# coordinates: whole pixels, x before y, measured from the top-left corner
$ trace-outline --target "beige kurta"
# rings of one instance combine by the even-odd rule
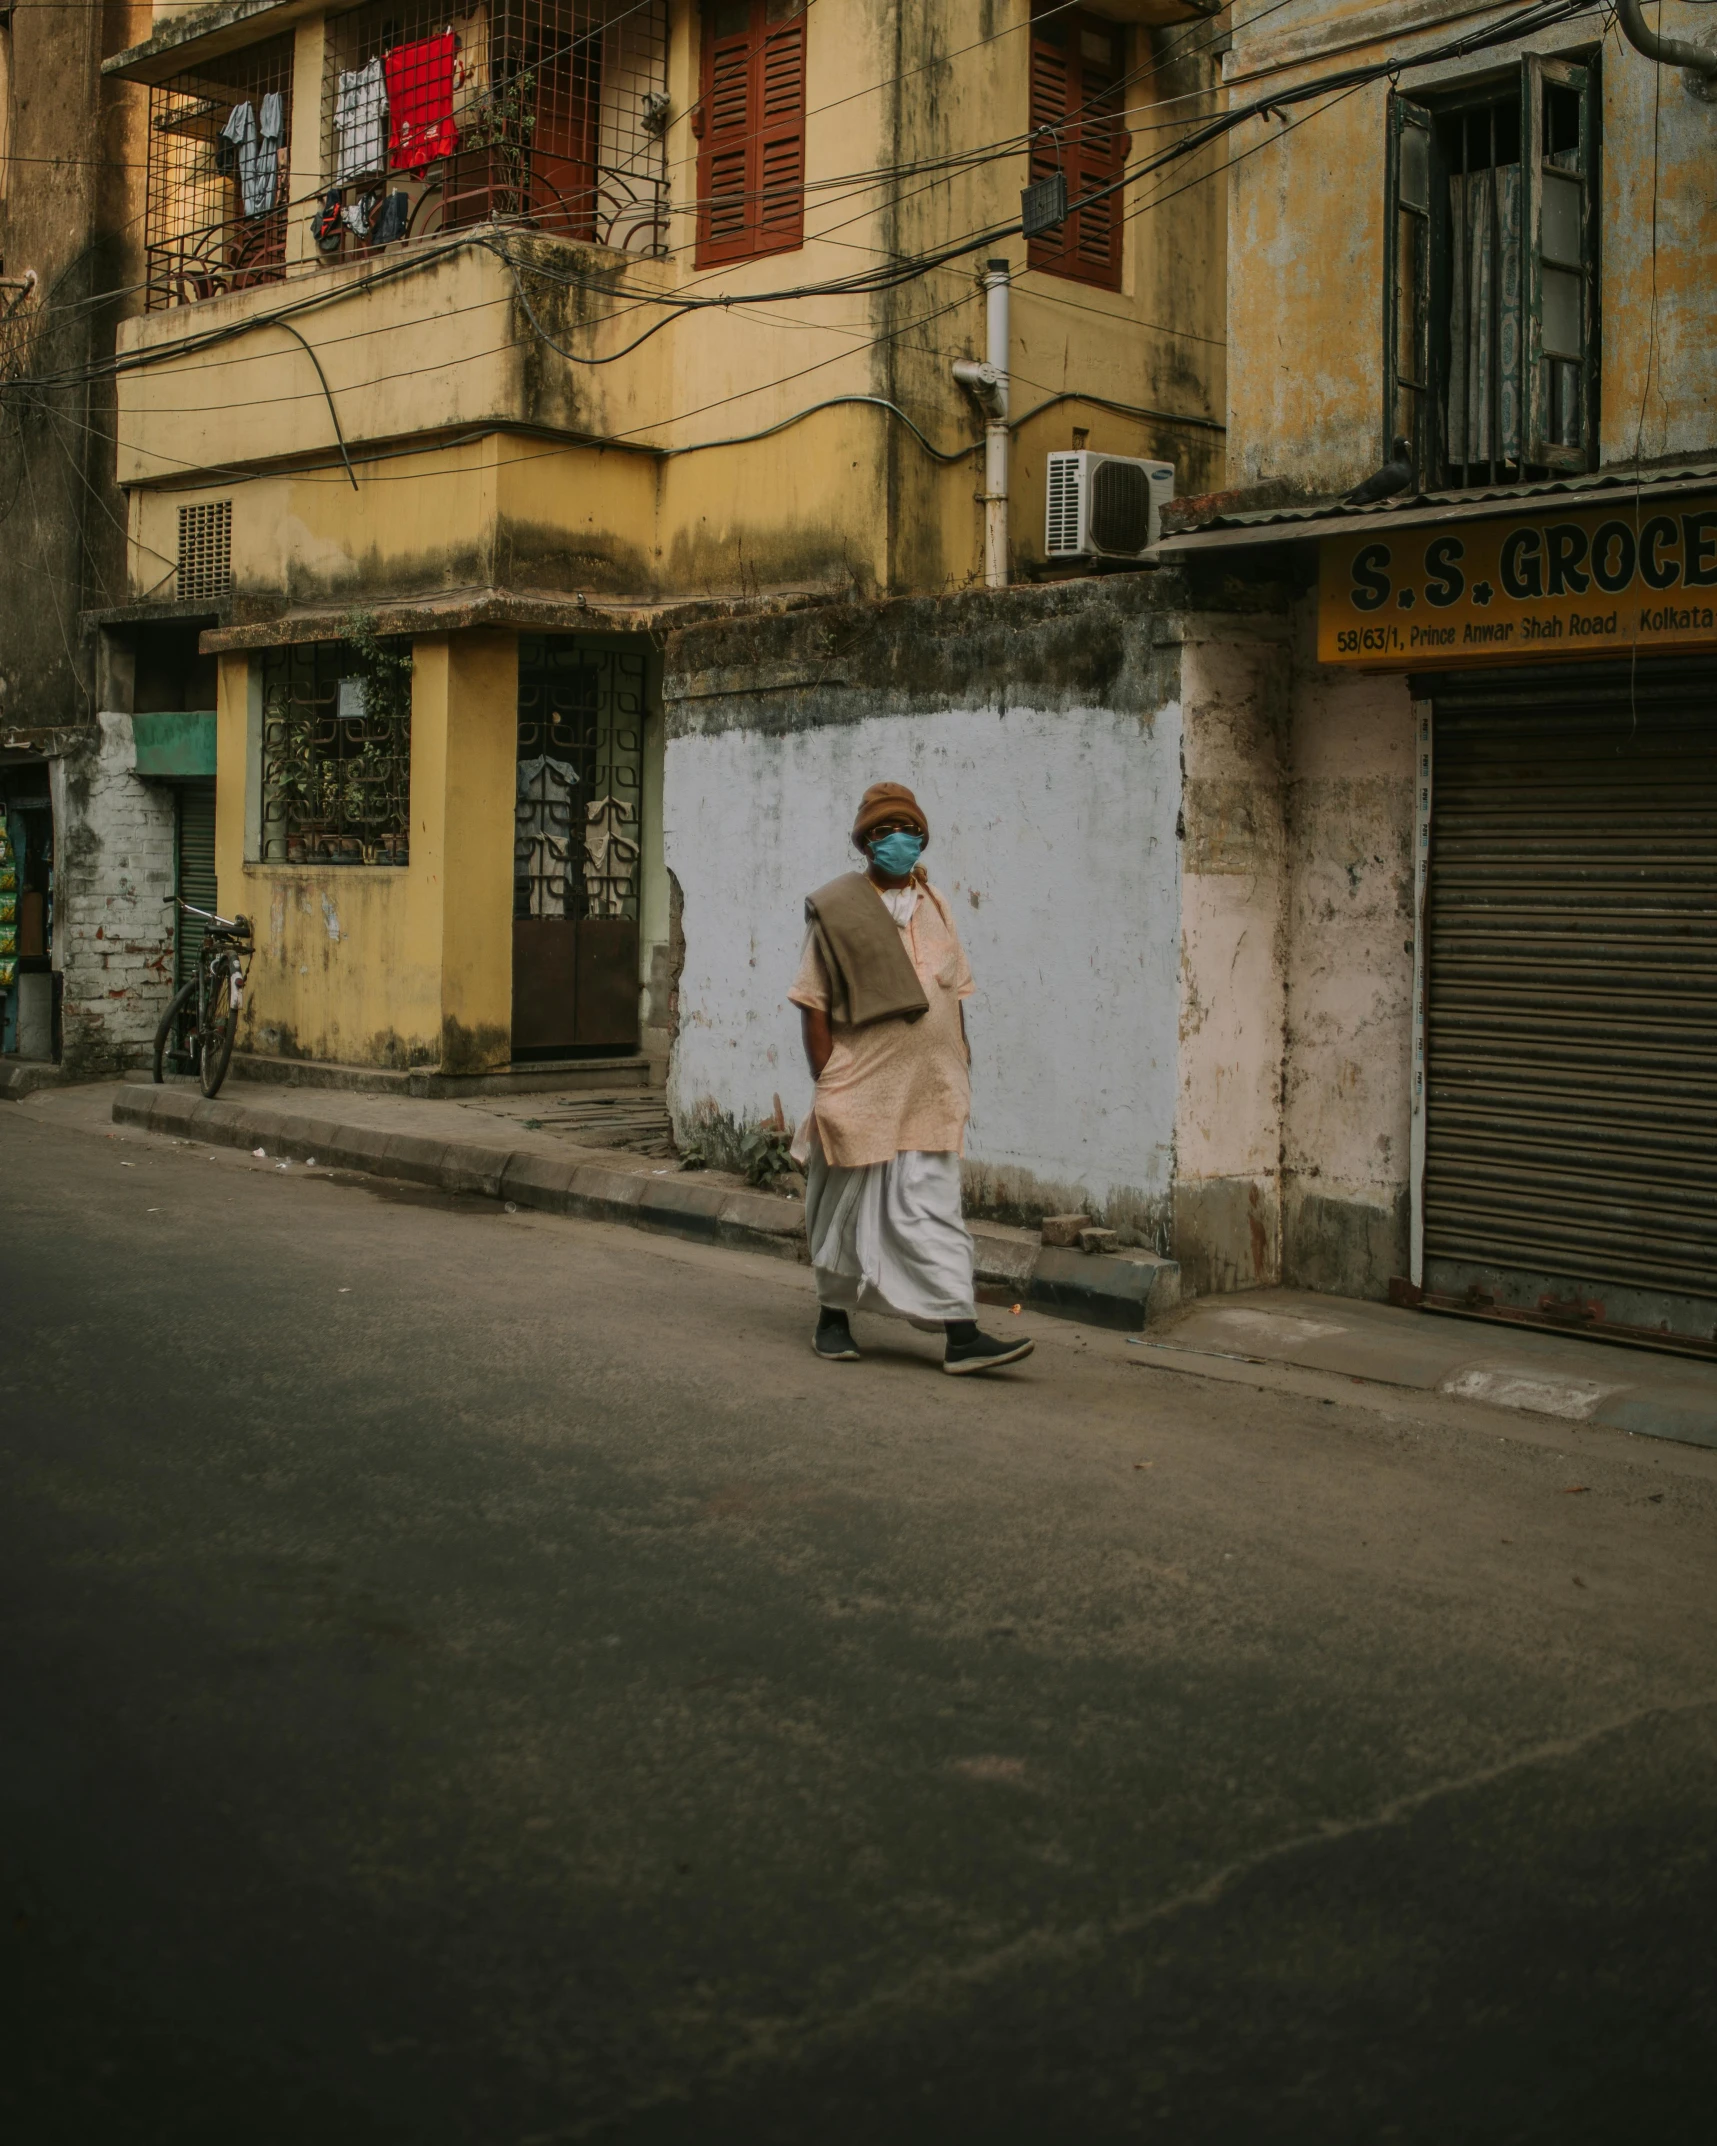
[[[857,1028],[833,1027],[831,1054],[816,1088],[813,1109],[800,1124],[793,1153],[807,1158],[814,1129],[828,1163],[837,1168],[858,1168],[891,1161],[900,1151],[961,1152],[970,1106],[969,1070],[959,1006],[976,988],[947,903],[926,879],[916,878],[921,896],[901,935],[930,1005],[918,1020],[888,1019]],[[827,1012],[830,1000],[829,981],[813,935],[809,937],[788,998],[799,1006]]]

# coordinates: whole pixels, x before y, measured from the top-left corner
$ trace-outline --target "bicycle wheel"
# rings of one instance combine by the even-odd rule
[[[199,1071],[200,1085],[204,1096],[212,1099],[217,1095],[228,1070],[236,1036],[238,1010],[231,1001],[231,971],[224,963],[211,978],[207,1021],[200,1040]]]
[[[170,1055],[176,1062],[189,1057],[188,1047],[189,1033],[194,1025],[196,985],[192,982],[184,985],[172,999],[156,1030],[153,1049],[153,1078],[156,1083],[162,1083],[165,1077],[164,1060]]]

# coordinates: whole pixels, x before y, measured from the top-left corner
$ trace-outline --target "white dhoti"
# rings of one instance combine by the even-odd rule
[[[956,1152],[901,1151],[891,1161],[843,1169],[827,1164],[820,1142],[813,1141],[808,1161],[806,1201],[807,1237],[821,1305],[846,1310],[889,1310],[915,1321],[933,1324],[975,1318],[972,1240],[962,1220],[960,1158]]]

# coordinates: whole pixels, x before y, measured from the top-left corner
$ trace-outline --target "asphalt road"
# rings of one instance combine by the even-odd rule
[[[862,1320],[863,1365],[813,1360],[808,1277],[791,1267],[596,1226],[399,1200],[195,1148],[103,1139],[0,1105],[0,2125],[22,2146],[442,2146],[562,2142],[1277,2142],[1707,2141],[1717,2077],[1717,1455],[1446,1408],[1329,1403],[1136,1367],[1122,1341],[1046,1321],[1024,1370],[989,1382],[941,1378],[929,1339]]]

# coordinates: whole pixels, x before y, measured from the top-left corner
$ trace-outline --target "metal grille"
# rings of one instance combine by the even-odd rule
[[[215,786],[212,780],[181,784],[176,799],[176,856],[178,893],[197,908],[218,910],[215,835]],[[206,928],[201,920],[178,914],[175,947],[175,986],[182,985],[195,977]]]
[[[331,21],[323,99],[324,205],[316,229],[324,258],[367,252],[398,239],[495,220],[649,256],[666,251],[666,0],[502,0],[451,16],[428,0],[377,0]]]
[[[550,637],[522,637],[519,646],[519,696],[514,915],[517,919],[551,917],[638,918],[643,731],[648,677],[645,653]]]
[[[148,309],[157,309],[284,280],[288,200],[287,157],[293,41],[289,34],[224,55],[150,90],[145,232]]]
[[[263,657],[261,862],[405,865],[409,857],[410,761],[409,671],[377,671],[342,643],[317,643],[267,651]],[[409,651],[409,642],[384,644],[385,653],[397,659]]]
[[[1717,738],[1711,721],[1717,665],[1641,665],[1631,680],[1628,665],[1437,683],[1429,913],[1426,1157],[1423,1197],[1426,1287],[1432,1299],[1460,1308],[1711,1346],[1717,1335]]]
[[[224,500],[179,507],[178,517],[177,595],[185,600],[212,599],[225,595],[231,589],[231,501]]]
[[[1078,453],[1051,453],[1047,459],[1048,481],[1046,516],[1046,554],[1051,557],[1077,554],[1080,546],[1080,496],[1082,463]]]

